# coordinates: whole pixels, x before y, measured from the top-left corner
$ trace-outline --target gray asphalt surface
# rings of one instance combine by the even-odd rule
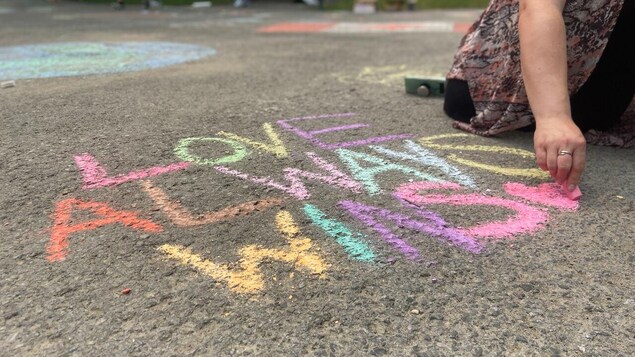
[[[469,151],[475,145],[532,150],[532,133],[515,132],[494,139],[469,136],[437,139],[437,148],[417,140],[441,134],[457,134],[443,114],[440,99],[405,95],[402,82],[405,74],[444,75],[462,35],[456,32],[374,33],[260,33],[260,28],[285,22],[408,23],[428,21],[471,23],[479,11],[386,12],[365,16],[344,12],[321,12],[301,4],[257,3],[246,9],[216,6],[209,9],[166,8],[144,14],[138,5],[116,12],[106,5],[0,2],[0,36],[3,46],[73,42],[165,42],[198,45],[217,50],[213,56],[160,68],[111,74],[99,57],[86,65],[104,74],[15,80],[17,86],[0,90],[0,273],[0,356],[181,356],[630,356],[635,354],[635,242],[633,151],[590,146],[579,208],[552,206],[567,200],[552,198],[552,205],[515,197],[503,190],[506,182],[535,187],[550,180],[520,175],[535,167],[532,159],[507,152]],[[407,133],[438,162],[446,163],[473,181],[472,187],[432,189],[438,200],[424,205],[437,218],[424,218],[391,195],[399,186],[420,181],[426,174],[459,184],[458,176],[433,165],[391,158],[364,144],[339,150],[321,147],[282,127],[278,120],[337,113],[358,113],[353,116],[288,122],[306,131],[363,123],[369,127],[313,134],[326,144]],[[336,187],[314,179],[303,179],[308,197],[299,197],[298,190],[264,185],[266,176],[286,187],[285,167],[329,175],[304,154],[311,151],[352,179]],[[359,171],[345,163],[345,154],[362,153],[417,170],[419,174],[394,168],[373,176],[381,191],[373,195],[369,186],[353,191],[354,184],[369,183],[369,167],[387,167],[358,157]],[[318,207],[340,231],[334,238],[306,214],[307,207]],[[249,207],[212,218],[209,213],[254,200],[266,205],[269,197],[281,200],[253,212]],[[343,208],[342,200],[377,207],[363,223]],[[271,143],[262,124],[268,124],[288,154],[277,156],[252,142]],[[443,238],[452,234],[473,239],[483,250],[474,253]],[[80,170],[75,156],[89,153],[104,170]],[[428,223],[441,216],[446,223],[434,227],[441,237],[409,224],[414,220]],[[509,237],[479,237],[460,227],[480,227],[491,234],[510,228]],[[162,174],[146,169],[185,161],[191,166]],[[259,183],[220,172],[218,165],[260,178]],[[405,153],[403,138],[375,144]],[[33,64],[42,73],[55,72],[46,58]],[[219,158],[237,155],[244,146],[249,152],[242,160],[219,162]],[[522,169],[516,173],[487,171],[483,165]],[[251,139],[252,143],[236,144],[220,131]],[[366,249],[366,260],[347,252],[346,246]],[[166,253],[166,244],[181,249],[181,260]],[[413,218],[389,220],[382,209]],[[477,204],[449,206],[450,198]],[[217,138],[186,143],[184,138]],[[174,151],[182,143],[188,156]],[[196,158],[210,160],[205,164],[188,162]],[[86,188],[82,178],[93,174]],[[208,217],[205,224],[187,226]]]

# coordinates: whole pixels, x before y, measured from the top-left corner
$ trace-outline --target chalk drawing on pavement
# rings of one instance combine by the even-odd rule
[[[150,197],[154,202],[168,217],[176,226],[183,227],[190,227],[214,223],[231,220],[240,216],[244,216],[256,212],[260,212],[265,210],[274,206],[282,206],[283,200],[279,198],[271,197],[227,207],[217,211],[196,215],[191,213],[177,201],[171,200],[165,191],[160,188],[153,185],[151,181],[143,179],[140,183],[142,188]]]
[[[358,130],[371,127],[372,122],[354,113],[333,113],[289,118],[259,125],[255,132],[243,133],[220,131],[199,136],[174,139],[174,160],[171,164],[140,167],[133,162],[125,164],[126,169],[107,170],[90,152],[73,156],[78,171],[78,183],[85,191],[108,190],[110,197],[122,185],[135,184],[168,221],[162,226],[148,218],[152,214],[135,209],[146,205],[133,203],[134,210],[115,208],[119,205],[79,197],[67,198],[54,203],[49,243],[46,248],[46,259],[52,263],[61,263],[69,257],[69,241],[76,235],[87,235],[106,226],[114,225],[137,234],[153,233],[165,237],[181,229],[199,229],[222,222],[245,225],[247,217],[263,212],[276,212],[275,225],[286,243],[282,248],[239,243],[234,248],[240,258],[237,262],[220,262],[220,256],[204,256],[183,245],[178,238],[157,245],[157,254],[166,258],[166,264],[176,263],[199,272],[235,293],[254,294],[266,288],[267,278],[259,266],[275,261],[290,265],[296,270],[323,277],[330,264],[355,263],[371,264],[382,262],[386,250],[398,253],[408,261],[418,262],[431,260],[427,240],[473,256],[482,253],[490,241],[533,235],[547,227],[555,211],[574,212],[580,203],[568,199],[557,184],[542,182],[533,187],[521,182],[505,182],[494,191],[479,186],[478,174],[539,180],[546,177],[535,172],[532,151],[503,146],[471,144],[467,134],[458,133],[424,136],[408,133],[373,136],[358,135]],[[204,212],[191,212],[182,202],[170,197],[173,192],[153,181],[168,175],[200,175],[211,181],[224,176],[233,179],[235,185],[255,185],[280,192],[281,197],[264,196],[227,204],[222,208]],[[268,153],[259,159],[285,164],[278,173],[264,172],[241,161],[257,152]],[[494,155],[473,156],[475,152],[500,154],[515,158],[513,167],[502,167],[491,161]],[[318,243],[327,244],[342,251],[348,259],[343,261],[323,255]],[[323,135],[346,131],[354,133],[355,139],[322,140]],[[458,210],[469,210],[468,226],[459,226],[452,223]],[[330,204],[325,203],[318,194],[313,195],[316,184],[329,189]],[[312,146],[315,151],[297,150],[290,137]],[[314,228],[310,238],[302,233],[303,225],[311,224]],[[204,157],[196,154],[209,147]],[[203,170],[188,170],[192,166]],[[376,199],[383,194],[384,201]]]
[[[276,225],[280,234],[284,237],[288,244],[286,248],[266,248],[256,245],[248,245],[239,250],[240,259],[239,263],[241,270],[231,269],[228,265],[215,263],[200,256],[189,249],[177,244],[164,244],[157,249],[169,258],[184,266],[189,266],[210,277],[215,280],[221,280],[226,282],[230,290],[239,293],[255,293],[263,289],[265,284],[265,279],[260,267],[264,262],[271,261],[285,262],[291,265],[297,270],[305,271],[320,278],[324,278],[328,266],[319,254],[314,251],[312,240],[309,237],[302,235],[291,214],[287,211],[281,210],[276,216]]]
[[[69,239],[71,235],[80,232],[94,230],[101,227],[117,223],[134,229],[152,233],[158,233],[163,231],[163,227],[147,219],[140,218],[135,211],[126,211],[116,210],[104,202],[83,201],[73,198],[57,202],[54,214],[54,223],[52,228],[50,241],[47,247],[47,259],[51,262],[56,262],[64,260],[67,256],[69,251]],[[73,212],[78,210],[89,211],[98,218],[77,223],[73,223]]]
[[[348,84],[363,82],[361,83],[380,84],[390,86],[404,86],[404,78],[407,76],[434,77],[443,77],[445,74],[440,71],[434,71],[412,67],[404,64],[400,65],[380,66],[364,66],[359,72],[354,74],[348,73],[337,73],[331,74],[340,82]]]
[[[42,78],[104,74],[138,71],[163,67],[201,59],[217,54],[213,48],[189,44],[162,42],[121,42],[117,43],[99,42],[67,42],[65,43],[53,43],[26,45],[7,47],[0,47],[0,79],[13,79]]]

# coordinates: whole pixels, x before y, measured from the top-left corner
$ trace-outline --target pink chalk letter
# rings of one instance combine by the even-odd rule
[[[539,229],[549,219],[549,215],[541,210],[522,203],[503,198],[484,196],[477,194],[458,194],[448,195],[434,194],[420,195],[420,191],[438,189],[458,190],[462,187],[457,184],[450,183],[415,182],[402,185],[395,191],[395,196],[415,205],[422,206],[433,204],[448,204],[454,206],[467,206],[478,205],[499,207],[508,209],[514,212],[506,221],[497,221],[480,224],[470,228],[460,228],[462,232],[474,237],[504,238],[523,233],[531,233]]]
[[[136,171],[132,171],[127,174],[118,175],[109,177],[106,171],[92,155],[85,153],[74,157],[76,163],[83,177],[83,189],[91,189],[116,185],[131,181],[144,179],[166,173],[182,170],[192,165],[186,162],[180,162],[164,166],[158,166]]]
[[[316,166],[328,172],[329,175],[305,171],[295,168],[284,168],[285,175],[284,178],[291,184],[286,186],[273,180],[269,177],[260,177],[248,174],[222,166],[213,167],[219,172],[237,177],[247,181],[271,187],[282,191],[300,200],[304,200],[309,198],[310,194],[301,179],[303,178],[321,182],[328,185],[347,189],[353,192],[358,193],[362,191],[362,185],[341,171],[334,165],[321,158],[316,154],[308,151],[306,154]]]
[[[504,190],[510,195],[522,198],[529,201],[564,210],[573,211],[577,210],[579,206],[579,202],[574,199],[568,199],[565,193],[569,193],[566,189],[562,190],[557,183],[545,183],[535,187],[530,187],[520,183],[506,183],[504,186]]]

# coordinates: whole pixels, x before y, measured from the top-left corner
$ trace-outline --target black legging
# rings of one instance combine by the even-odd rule
[[[587,80],[575,94],[570,97],[572,117],[574,121],[583,132],[593,129],[602,130],[608,129],[615,125],[629,105],[635,94],[635,62],[629,54],[632,52],[635,35],[633,23],[634,19],[635,0],[625,0],[616,24],[600,60]],[[446,82],[444,110],[447,115],[456,120],[467,122],[476,115],[474,106],[469,90],[467,82],[462,80],[450,79]]]

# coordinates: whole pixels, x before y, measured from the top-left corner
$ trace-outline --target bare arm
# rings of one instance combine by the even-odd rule
[[[520,0],[519,30],[521,51],[521,67],[525,87],[536,122],[536,131],[534,135],[534,145],[538,165],[544,170],[549,170],[550,174],[560,183],[566,183],[570,191],[577,186],[584,169],[586,157],[586,142],[581,132],[572,120],[568,93],[567,72],[566,32],[562,12],[566,0]],[[558,155],[563,150],[571,153],[571,155]]]

